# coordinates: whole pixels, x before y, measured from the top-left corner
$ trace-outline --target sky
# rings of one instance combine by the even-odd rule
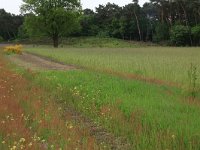
[[[95,10],[95,6],[96,8],[99,4],[103,4],[104,5],[109,2],[112,3],[118,4],[119,6],[123,6],[132,2],[132,0],[81,0],[82,5],[83,9],[88,8]],[[20,14],[20,5],[22,4],[22,0],[0,0],[0,9],[4,9],[8,12],[15,14]],[[139,0],[139,3],[141,6],[146,2],[150,0]]]

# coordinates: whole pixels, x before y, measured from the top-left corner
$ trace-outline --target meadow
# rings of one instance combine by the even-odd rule
[[[191,150],[200,148],[200,117],[199,119],[200,111],[199,107],[200,101],[199,84],[200,48],[183,48],[161,47],[122,48],[64,48],[54,49],[47,46],[34,47],[28,46],[24,49],[28,52],[47,57],[54,60],[68,64],[74,65],[82,69],[70,71],[40,71],[35,78],[32,79],[34,83],[48,90],[60,102],[72,107],[117,136],[126,138],[130,144],[132,149],[147,149],[151,150],[160,149],[172,149]],[[195,82],[195,97],[191,98],[190,83],[191,80]],[[137,78],[127,78],[120,75],[122,74],[142,76],[142,81]],[[145,78],[158,80],[158,83],[151,80],[145,80]],[[175,82],[175,86],[171,86],[167,83]],[[194,76],[189,76],[190,73]],[[176,86],[180,84],[183,86]]]
[[[103,71],[119,73],[131,74],[135,74],[140,76],[168,81],[174,82],[185,83],[189,83],[188,76],[188,72],[192,63],[195,67],[196,66],[200,66],[200,48],[184,48],[162,47],[152,47],[130,48],[63,48],[55,49],[48,47],[42,47],[36,48],[30,47],[26,49],[29,52],[37,54],[48,57],[55,60],[69,64],[77,65],[76,66],[98,71]],[[199,76],[200,68],[198,67],[197,68],[198,77]],[[200,80],[197,82],[200,83]]]

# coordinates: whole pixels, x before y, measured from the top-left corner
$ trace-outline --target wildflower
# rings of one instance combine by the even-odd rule
[[[14,150],[18,147],[14,146],[10,149]]]
[[[19,142],[21,143],[25,142],[25,138],[21,138]]]
[[[2,144],[5,144],[7,142],[3,141],[2,140]]]
[[[68,129],[72,129],[73,127],[74,126],[70,123],[66,122],[66,126]]]
[[[32,146],[32,142],[31,141],[28,145],[30,148]]]
[[[74,127],[71,125],[70,124],[69,129],[72,129]]]
[[[175,135],[172,135],[172,138],[175,139]]]
[[[20,148],[23,149],[26,147],[23,145],[21,145]]]
[[[16,45],[14,46],[8,46],[4,48],[4,52],[8,54],[14,53],[15,54],[22,54],[22,45]]]

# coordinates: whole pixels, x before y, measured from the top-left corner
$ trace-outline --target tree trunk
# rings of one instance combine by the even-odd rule
[[[169,14],[170,18],[170,22],[169,20],[170,23],[170,27],[171,26],[173,25],[172,12],[172,2],[173,1],[169,0],[170,10]]]
[[[189,27],[187,14],[186,10],[181,2],[180,4],[183,10],[185,18],[186,24],[186,25],[189,31]],[[193,44],[191,34],[190,32],[190,38],[189,36],[190,39],[190,43],[192,47]]]
[[[54,35],[53,38],[53,44],[54,48],[58,48],[59,43],[59,39],[58,35]]]
[[[164,11],[162,6],[161,15],[161,21],[163,25],[164,22]]]
[[[140,41],[142,40],[141,31],[139,23],[138,17],[134,9],[134,14],[136,19],[138,31],[139,35]]]

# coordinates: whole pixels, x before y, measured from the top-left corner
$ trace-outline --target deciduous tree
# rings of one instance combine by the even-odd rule
[[[79,0],[23,0],[24,3],[21,8],[22,12],[26,13],[30,13],[29,14],[26,18],[25,23],[27,30],[31,35],[35,34],[39,34],[48,36],[52,38],[54,47],[57,48],[59,44],[59,39],[60,37],[68,35],[70,33],[78,27],[78,17],[80,13],[80,4]]]

